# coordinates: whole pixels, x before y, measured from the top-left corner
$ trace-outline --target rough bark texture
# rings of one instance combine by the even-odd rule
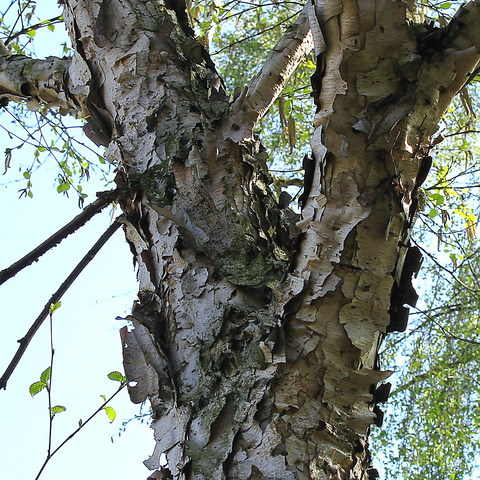
[[[71,59],[61,59],[54,57],[49,57],[44,60],[36,60],[20,55],[0,55],[0,90],[1,106],[5,106],[9,100],[17,101],[27,98],[27,104],[30,109],[34,110],[38,109],[41,103],[53,108],[58,108],[62,114],[71,114],[77,117],[82,115],[81,101],[87,87],[81,78],[76,78],[76,87],[69,79],[69,69],[71,65],[74,77],[80,73],[73,63]]]
[[[368,436],[371,423],[381,424],[382,413],[377,404],[385,400],[387,387],[376,388],[390,373],[379,369],[378,347],[387,332],[405,328],[409,305],[416,303],[411,277],[420,264],[419,252],[410,246],[409,237],[421,200],[421,187],[431,163],[429,153],[437,123],[452,98],[478,66],[480,43],[478,31],[480,8],[475,1],[462,8],[449,28],[440,29],[407,23],[405,2],[386,0],[319,0],[308,2],[301,17],[280,42],[258,76],[233,104],[204,49],[191,35],[180,2],[144,0],[65,0],[65,18],[77,52],[71,89],[81,89],[82,103],[88,111],[90,136],[107,147],[106,159],[118,166],[117,182],[127,190],[122,206],[127,216],[126,235],[138,263],[139,299],[130,317],[134,328],[122,330],[125,368],[132,402],[151,401],[156,448],[146,465],[154,471],[152,478],[198,479],[375,479],[368,450]],[[316,106],[311,158],[307,163],[301,218],[287,208],[280,208],[270,190],[264,149],[252,134],[253,126],[280,92],[282,84],[311,46],[313,36],[318,65],[312,84]],[[21,87],[7,87],[7,96],[39,96]],[[166,456],[168,470],[159,466],[161,454]]]

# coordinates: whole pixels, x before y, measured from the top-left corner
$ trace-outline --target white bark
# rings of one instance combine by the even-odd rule
[[[248,111],[255,112],[248,117],[236,120],[243,126],[248,126],[252,130],[255,123],[259,121],[264,116],[283,90],[288,80],[295,71],[300,61],[313,49],[313,38],[308,18],[308,3],[295,22],[283,36],[270,53],[264,64],[256,76],[252,79],[243,95],[238,99],[233,108],[236,112],[245,111],[248,105]]]
[[[35,60],[19,55],[0,55],[0,99],[4,103],[10,100],[17,101],[25,99],[30,110],[37,110],[43,104],[49,107],[58,109],[62,115],[70,114],[76,117],[84,116],[86,109],[83,104],[83,100],[88,94],[88,76],[84,75],[84,71],[79,63],[79,58],[76,54],[73,59],[62,59],[54,57],[48,57],[44,60]]]

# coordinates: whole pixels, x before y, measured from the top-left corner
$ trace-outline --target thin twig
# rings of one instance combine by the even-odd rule
[[[478,293],[478,289],[473,289],[471,288],[463,282],[451,271],[441,264],[428,252],[420,245],[416,242],[414,242],[417,247],[422,251],[424,255],[428,256],[432,262],[436,264],[440,269],[446,272],[459,284],[464,288],[469,291],[473,293]]]
[[[53,345],[53,314],[50,310],[49,316],[50,338],[50,349],[51,353],[50,358],[50,373],[49,378],[46,383],[46,387],[48,396],[48,401],[49,425],[48,446],[47,453],[47,457],[51,456],[52,435],[53,429],[52,401],[52,394],[51,390],[52,386],[53,370],[54,352],[55,353]]]
[[[118,197],[118,190],[113,190],[102,194],[99,198],[91,204],[84,208],[84,210],[72,220],[50,237],[21,259],[0,272],[0,285],[17,274],[21,270],[31,264],[46,252],[57,245],[70,234],[74,232],[81,227],[110,203]]]
[[[57,452],[72,438],[83,428],[113,399],[128,383],[124,382],[120,386],[117,391],[108,398],[94,413],[63,441],[46,459],[35,479],[35,480],[39,480],[38,479],[46,466],[48,462],[55,454]]]
[[[444,327],[432,317],[428,315],[426,315],[427,319],[431,321],[437,325],[447,336],[454,340],[455,340],[478,346],[480,345],[480,342],[478,341],[466,338],[460,337],[454,334]]]
[[[61,14],[60,16],[55,17],[30,26],[21,30],[10,36],[10,34],[5,44],[6,46],[7,44],[21,35],[25,34],[32,30],[37,30],[40,28],[47,26],[47,24],[51,25],[60,23],[62,22],[61,18],[62,18]]]
[[[50,306],[57,303],[79,275],[95,256],[102,247],[122,224],[118,217],[97,241],[94,245],[78,264],[58,289],[52,296],[46,304],[42,311],[23,338],[17,341],[20,345],[17,351],[2,377],[0,379],[0,389],[6,389],[6,384],[16,367],[28,346],[31,340],[47,316],[50,310]]]
[[[23,16],[22,16],[24,12],[29,6],[32,0],[28,0],[22,8],[21,10],[19,9],[18,15],[16,20],[13,26],[12,27],[10,32],[8,36],[4,42],[6,46],[10,41],[12,34],[13,36],[13,31],[19,21],[20,20],[23,30],[24,25],[23,24]]]
[[[274,29],[279,26],[287,22],[299,14],[301,12],[296,12],[285,19],[272,26],[265,29],[261,31],[247,36],[235,41],[228,45],[211,54],[211,56],[217,55],[225,50],[230,48],[236,45],[256,37]]]

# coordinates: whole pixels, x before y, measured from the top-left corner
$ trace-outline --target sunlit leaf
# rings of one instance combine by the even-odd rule
[[[58,405],[57,405],[53,407],[52,406],[51,413],[52,418],[57,414],[62,412],[66,410],[66,407]]]
[[[126,379],[121,373],[117,371],[114,371],[108,374],[108,378],[114,381],[119,381],[117,382],[123,383],[127,380]]]
[[[114,409],[113,408],[109,406],[104,406],[106,407],[103,407],[111,423],[114,421],[116,417],[116,413]]]
[[[29,387],[30,396],[31,395],[33,397],[43,390],[46,386],[47,385],[43,382],[39,381],[34,383]]]
[[[61,193],[66,191],[69,190],[70,186],[70,183],[60,183],[62,184],[58,185],[57,190],[58,193]]]
[[[51,377],[51,368],[50,366],[45,370],[43,371],[40,377],[40,380],[45,384],[47,384],[48,381]]]

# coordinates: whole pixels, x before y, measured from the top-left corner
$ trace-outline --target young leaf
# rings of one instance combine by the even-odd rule
[[[114,371],[108,374],[108,378],[112,380],[113,381],[117,381],[121,383],[123,383],[127,380],[126,379],[121,373],[117,371]]]
[[[40,392],[46,387],[46,384],[43,382],[39,381],[34,383],[29,387],[29,391],[32,397],[33,397]]]
[[[66,407],[58,405],[52,407],[51,412],[52,419],[57,413],[60,413],[66,410]]]
[[[436,205],[441,205],[443,204],[445,199],[443,195],[437,193],[433,193],[435,194],[430,195],[431,200],[436,202]]]
[[[57,191],[59,193],[61,193],[67,191],[70,187],[70,183],[66,182],[68,183],[63,183],[59,185],[58,184]]]
[[[46,385],[51,376],[51,367],[49,367],[41,374],[40,378],[41,382],[42,382]]]
[[[280,120],[281,127],[284,128],[287,126],[287,122],[285,114],[285,97],[281,94],[278,99],[278,108]]]
[[[61,302],[60,301],[55,304],[51,304],[49,309],[49,313],[51,314],[57,310],[61,306]]]
[[[84,424],[83,423],[82,419],[79,419],[78,424],[79,428],[80,427]]]
[[[290,153],[292,153],[296,145],[296,132],[295,121],[292,115],[290,115],[288,119],[288,136],[290,149]]]
[[[113,408],[109,406],[104,406],[106,407],[103,407],[110,421],[110,423],[112,423],[116,417],[116,413],[114,409]]]

